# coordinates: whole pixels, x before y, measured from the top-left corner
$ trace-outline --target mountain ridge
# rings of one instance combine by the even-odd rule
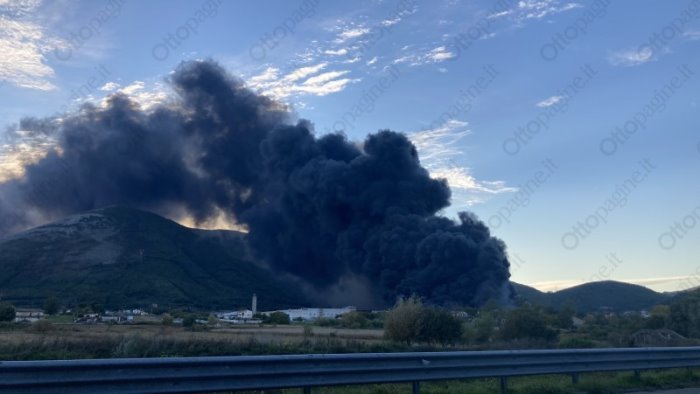
[[[130,307],[165,303],[171,306],[185,306],[215,308],[249,305],[252,293],[258,293],[261,307],[287,307],[304,305],[307,299],[294,283],[276,278],[274,274],[255,262],[248,252],[244,234],[225,230],[212,231],[188,228],[153,213],[121,207],[110,207],[79,214],[0,239],[0,291],[4,298],[22,305],[40,305],[48,296],[57,296],[63,303],[72,304],[96,300],[108,307]]]

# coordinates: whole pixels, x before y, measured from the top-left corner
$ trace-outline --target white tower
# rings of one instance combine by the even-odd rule
[[[257,295],[254,293],[252,297],[252,312],[254,316],[257,312]]]

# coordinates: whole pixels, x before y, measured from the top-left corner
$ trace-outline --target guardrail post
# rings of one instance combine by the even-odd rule
[[[420,382],[412,382],[412,394],[420,394]]]
[[[572,384],[574,384],[574,385],[579,383],[579,375],[578,373],[574,373],[571,375],[572,379]]]
[[[500,389],[502,394],[507,394],[508,390],[507,385],[507,377],[505,376],[501,376],[500,379]]]

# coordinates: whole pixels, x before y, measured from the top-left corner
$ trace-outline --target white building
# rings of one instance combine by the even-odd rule
[[[230,311],[216,312],[215,315],[218,318],[224,320],[248,320],[252,319],[254,315],[253,311],[249,310],[241,310],[239,311]]]
[[[346,313],[352,312],[356,311],[356,307],[351,306],[340,308],[310,308],[288,309],[275,311],[263,312],[265,315],[269,315],[274,312],[281,312],[287,314],[290,318],[290,320],[298,320],[311,321],[323,318],[334,319]]]
[[[35,322],[44,318],[44,311],[27,309],[27,310],[20,309],[16,311],[14,322],[19,322],[31,322],[29,323]]]

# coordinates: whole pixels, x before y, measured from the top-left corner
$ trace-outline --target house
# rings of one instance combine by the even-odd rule
[[[36,309],[17,309],[16,312],[14,322],[27,322],[32,323],[42,319],[45,317],[43,311]]]
[[[263,314],[268,315],[272,314],[274,312],[281,312],[287,314],[291,320],[313,321],[322,318],[334,319],[346,313],[352,312],[356,311],[356,307],[351,306],[340,308],[307,308],[289,309],[273,311],[263,312]]]

